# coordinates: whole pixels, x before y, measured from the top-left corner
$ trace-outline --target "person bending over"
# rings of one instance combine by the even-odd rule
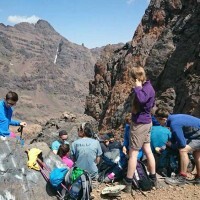
[[[187,169],[189,162],[188,152],[193,152],[195,162],[197,171],[197,174],[195,179],[192,183],[199,184],[200,184],[200,119],[186,114],[170,114],[167,109],[161,108],[157,110],[155,114],[157,119],[162,126],[165,126],[170,127],[172,134],[171,142],[168,142],[167,145],[173,149],[178,148],[180,157],[180,171],[179,175],[174,178],[166,178],[165,180],[168,184],[175,185],[182,185],[186,183],[187,171]]]

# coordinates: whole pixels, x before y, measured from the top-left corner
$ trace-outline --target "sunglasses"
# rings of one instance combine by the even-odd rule
[[[7,105],[11,106],[15,106],[16,104],[16,102],[10,102],[6,100]]]

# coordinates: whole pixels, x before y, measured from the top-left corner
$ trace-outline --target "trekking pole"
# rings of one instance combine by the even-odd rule
[[[47,173],[50,173],[50,169],[43,163],[41,159],[37,158],[37,161],[39,165],[41,174],[42,174],[46,181],[49,182],[49,174]],[[64,196],[59,192],[61,191],[57,190],[55,191],[59,194],[57,195],[56,196],[61,200],[65,199],[64,198]],[[61,183],[61,186],[66,190],[68,189]],[[46,169],[46,173],[45,171]]]
[[[23,133],[23,130],[24,126],[20,125],[20,126],[17,131],[20,132],[20,139],[19,137],[20,141],[20,143],[23,147],[24,144],[24,141],[22,137]]]
[[[37,161],[41,168],[44,169],[42,168],[46,169],[46,170],[49,174],[51,171],[45,164],[45,163],[40,160],[42,159],[37,158]],[[67,187],[62,183],[61,184],[61,185],[64,189],[68,191]],[[48,178],[49,181],[49,177],[46,175]]]
[[[20,140],[22,140],[23,130],[23,126],[19,126],[21,127],[20,138]]]

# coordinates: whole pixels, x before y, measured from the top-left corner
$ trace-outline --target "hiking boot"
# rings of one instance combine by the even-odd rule
[[[131,193],[132,189],[132,181],[131,183],[127,182],[124,178],[123,181],[123,183],[126,187],[122,190],[126,193]]]
[[[176,186],[180,185],[184,185],[186,182],[186,178],[184,176],[178,175],[176,177],[172,177],[172,178],[169,177],[165,178],[165,182],[168,184],[173,185],[178,185]]]
[[[200,185],[200,177],[198,178],[196,178],[192,180],[188,180],[188,182],[196,185]]]
[[[155,177],[153,178],[149,177],[149,178],[151,182],[153,187],[157,187],[157,178]]]

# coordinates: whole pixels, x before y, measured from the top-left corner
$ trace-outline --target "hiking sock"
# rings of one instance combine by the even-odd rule
[[[131,178],[126,177],[125,180],[125,181],[127,184],[128,185],[132,185],[132,183],[133,179]]]
[[[125,177],[123,180],[123,181],[126,186],[123,191],[127,193],[131,193],[132,189],[132,180],[134,179]]]
[[[156,187],[157,185],[157,181],[156,174],[151,174],[150,173],[149,178],[151,181],[153,186]]]
[[[186,178],[187,177],[187,173],[181,172],[180,171],[179,175],[185,177]]]
[[[156,179],[156,174],[150,174],[149,177],[151,179]]]

